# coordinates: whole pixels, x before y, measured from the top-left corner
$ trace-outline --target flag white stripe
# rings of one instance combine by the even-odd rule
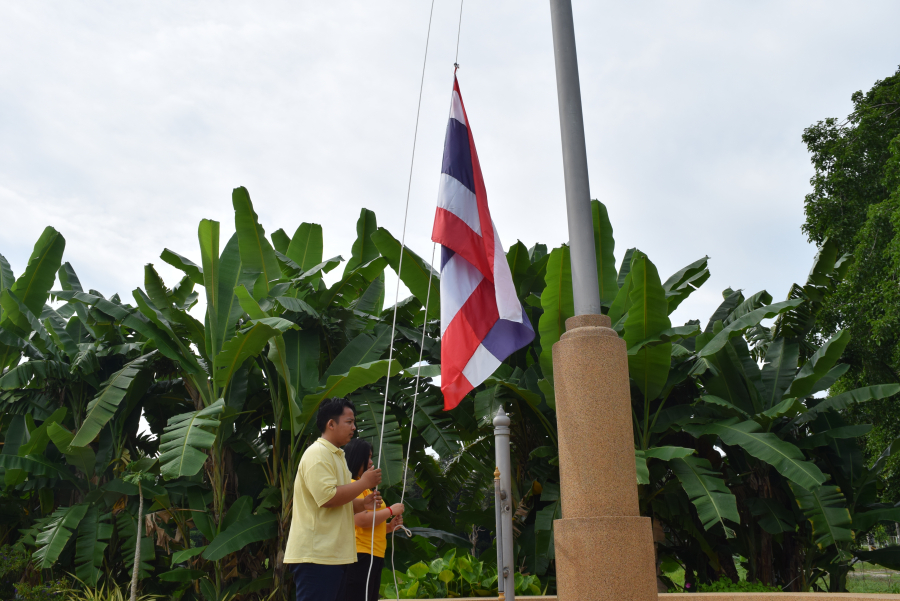
[[[493,270],[496,300],[500,319],[507,320],[522,324],[522,307],[518,299],[515,287],[511,275],[508,262],[499,237],[496,226],[492,221],[494,233],[494,261]]]
[[[455,178],[445,173],[441,175],[441,181],[439,189],[438,206],[452,213],[469,226],[476,234],[481,235],[479,215],[475,194]]]
[[[482,274],[473,266],[458,254],[454,254],[441,270],[441,333],[443,334],[453,319],[479,284],[483,278]]]
[[[501,365],[501,361],[496,358],[487,348],[480,344],[475,351],[464,369],[462,373],[470,383],[476,386],[492,375],[497,368]]]
[[[451,104],[450,117],[455,119],[465,126],[467,126],[460,98],[457,92],[454,90],[452,95]]]

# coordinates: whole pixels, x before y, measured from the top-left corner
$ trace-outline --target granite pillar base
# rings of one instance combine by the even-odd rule
[[[562,519],[555,521],[556,582],[559,601],[657,601],[655,560],[651,522],[650,518],[617,516]]]
[[[558,601],[657,601],[655,557],[651,520],[639,516],[627,350],[625,343],[611,327],[609,317],[599,315],[581,315],[566,320],[567,330],[553,347],[553,355],[560,463],[562,519],[555,522],[555,546]]]

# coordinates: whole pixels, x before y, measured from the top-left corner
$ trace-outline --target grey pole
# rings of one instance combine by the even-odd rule
[[[501,509],[503,502],[501,491],[501,486],[500,469],[496,466],[494,474],[495,504],[495,515],[496,535],[495,540],[497,552],[498,580],[498,590],[501,599],[506,597],[504,595],[505,587],[505,580],[502,576],[502,566],[504,566],[503,555],[503,525],[501,517]]]
[[[571,0],[550,0],[557,83],[566,194],[567,215],[573,283],[575,315],[600,314],[601,308],[590,202],[590,192],[580,86]]]
[[[498,566],[498,580],[502,579],[504,587],[499,590],[504,591],[506,600],[515,600],[514,559],[512,517],[510,441],[510,420],[501,406],[493,420],[495,441],[495,451],[496,465],[500,472],[500,487],[499,500],[500,504],[499,521],[497,529],[499,534],[498,549],[502,544],[502,555],[498,550],[498,558],[501,562]]]

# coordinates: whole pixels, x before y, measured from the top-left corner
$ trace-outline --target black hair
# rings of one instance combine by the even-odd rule
[[[335,397],[323,400],[320,405],[317,414],[316,423],[320,433],[324,433],[330,420],[337,420],[343,413],[346,408],[350,408],[356,414],[355,406],[348,398]]]
[[[358,479],[361,468],[364,472],[368,467],[368,462],[372,453],[373,449],[372,445],[366,440],[358,437],[351,440],[344,448],[345,459],[352,478]]]

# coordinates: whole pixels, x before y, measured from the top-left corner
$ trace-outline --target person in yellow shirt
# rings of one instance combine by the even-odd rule
[[[338,601],[377,601],[386,548],[386,536],[403,525],[404,504],[398,503],[387,507],[382,501],[375,512],[374,521],[375,526],[373,539],[373,515],[370,509],[354,515],[356,543],[357,561],[345,571],[343,584],[338,597]],[[373,466],[372,457],[373,452],[372,445],[366,440],[355,438],[345,446],[344,451],[348,468],[355,481],[360,481]],[[367,490],[361,493],[359,498],[363,498],[371,492]],[[371,576],[368,575],[371,564]],[[366,587],[368,579],[368,591]]]
[[[316,421],[321,437],[304,452],[299,465],[294,485],[292,514],[284,561],[291,569],[296,588],[296,601],[335,601],[347,566],[357,561],[354,527],[354,514],[378,507],[381,503],[380,493],[367,491],[381,483],[381,470],[369,469],[352,480],[341,449],[352,439],[355,431],[355,406],[347,398],[328,398],[320,404]]]

